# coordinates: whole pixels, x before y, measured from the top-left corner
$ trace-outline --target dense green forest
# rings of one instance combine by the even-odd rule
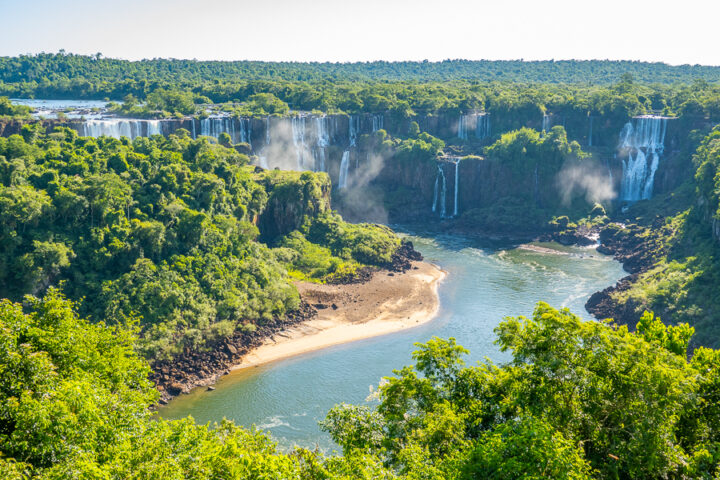
[[[362,112],[390,112],[404,119],[418,114],[482,110],[501,115],[506,112],[542,114],[546,111],[567,114],[628,116],[656,111],[672,114],[700,114],[720,117],[720,68],[694,66],[673,67],[639,62],[485,62],[451,61],[436,63],[396,63],[324,64],[241,62],[200,62],[185,60],[151,60],[134,62],[66,54],[41,54],[34,56],[0,57],[0,95],[28,98],[106,99],[124,103],[115,107],[119,113],[138,116],[187,115],[203,110],[195,105],[230,103],[223,108],[244,115],[286,114],[290,110],[357,113]]]
[[[585,479],[649,478],[710,479],[720,474],[720,415],[717,399],[720,394],[720,351],[699,348],[688,362],[686,352],[692,329],[684,325],[669,328],[650,314],[642,315],[637,333],[595,322],[584,322],[570,312],[539,303],[532,318],[506,318],[496,329],[499,347],[513,354],[510,362],[500,365],[486,363],[467,368],[462,359],[465,349],[450,340],[435,339],[416,346],[415,365],[403,368],[382,382],[375,393],[377,402],[359,406],[339,405],[331,411],[322,425],[344,449],[344,456],[327,456],[301,449],[283,455],[265,434],[240,428],[226,421],[219,425],[197,425],[190,419],[177,421],[153,420],[148,407],[158,396],[147,379],[148,367],[132,348],[137,336],[132,326],[88,322],[77,315],[77,307],[52,288],[43,299],[27,298],[24,307],[4,299],[0,304],[0,470],[2,478],[203,479],[486,479],[548,478]]]
[[[708,131],[720,118],[720,68],[603,61],[520,62],[460,61],[338,64],[153,60],[133,62],[60,53],[0,59],[0,122],[16,120],[20,133],[0,138],[0,379],[0,478],[191,478],[406,479],[625,478],[720,479],[720,350],[720,333],[720,127]],[[380,225],[347,223],[330,207],[331,184],[329,174],[267,170],[250,165],[249,145],[232,145],[229,136],[192,138],[187,130],[144,138],[81,137],[70,128],[31,122],[29,108],[10,104],[8,97],[107,99],[114,114],[138,117],[205,116],[209,106],[241,116],[292,115],[294,111],[337,113],[384,113],[388,122],[410,127],[358,136],[356,150],[383,159],[382,173],[360,192],[364,203],[377,188],[386,211],[408,213],[422,200],[425,216],[430,206],[413,182],[432,188],[443,152],[457,155],[462,176],[477,168],[496,188],[441,227],[498,233],[528,231],[571,235],[583,228],[599,229],[602,242],[629,244],[649,265],[608,296],[635,331],[607,322],[584,322],[570,312],[539,303],[532,318],[506,318],[495,330],[499,347],[513,357],[505,364],[464,365],[465,349],[451,339],[418,344],[413,366],[402,368],[381,383],[366,405],[337,405],[321,424],[343,451],[335,457],[301,449],[286,454],[266,434],[231,424],[197,426],[192,419],[164,422],[150,412],[160,395],[148,379],[154,362],[172,362],[188,351],[209,351],[217,341],[236,335],[247,336],[304,306],[293,281],[346,282],[361,278],[367,270],[391,266],[403,243],[391,229]],[[595,134],[614,139],[629,117],[652,112],[675,116],[682,136],[671,154],[688,159],[680,186],[620,210],[610,197],[595,198],[583,190],[558,191],[557,173],[567,167],[592,172],[601,148],[583,149],[569,134],[587,127],[588,115],[598,118]],[[422,117],[473,112],[491,113],[494,135],[480,144],[421,132]],[[542,133],[524,124],[549,112],[568,122]],[[338,203],[358,201],[335,190]]]
[[[91,299],[78,304],[81,313],[117,326],[139,317],[141,329],[140,350],[150,359],[165,359],[187,348],[200,348],[209,341],[228,336],[240,328],[252,332],[258,324],[298,308],[300,300],[290,278],[324,282],[352,278],[362,266],[388,266],[401,241],[387,228],[373,225],[348,225],[329,209],[329,179],[325,173],[264,171],[248,165],[248,156],[204,138],[192,141],[187,131],[165,137],[126,139],[78,137],[76,131],[59,127],[47,135],[34,125],[26,125],[21,134],[0,139],[0,297],[20,300],[25,293],[40,294],[50,285],[60,285],[72,300]]]
[[[92,56],[74,55],[62,51],[57,54],[47,53],[0,58],[0,79],[7,83],[53,81],[70,81],[82,78],[95,82],[125,78],[151,82],[162,81],[180,85],[184,82],[200,82],[216,79],[270,80],[279,79],[294,81],[335,81],[344,78],[354,81],[419,81],[462,80],[488,81],[501,80],[544,83],[583,83],[606,84],[615,82],[623,73],[630,73],[645,83],[688,83],[699,77],[711,82],[720,81],[720,67],[693,65],[672,66],[661,63],[598,60],[586,61],[567,60],[561,61],[489,61],[447,60],[440,62],[392,62],[322,63],[237,61],[233,62],[159,59],[137,61],[103,58],[100,53]]]
[[[11,102],[8,97],[0,97],[0,121],[4,120],[25,119],[30,119],[30,113],[31,109],[29,107],[21,105],[16,105]]]

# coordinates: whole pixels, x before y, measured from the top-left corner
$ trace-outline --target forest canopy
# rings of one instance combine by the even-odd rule
[[[204,136],[194,141],[185,130],[166,137],[126,139],[79,137],[75,131],[60,126],[48,135],[34,125],[25,125],[21,134],[0,139],[0,241],[4,247],[0,255],[0,296],[18,301],[26,294],[42,294],[49,286],[61,285],[64,293],[74,300],[93,299],[78,303],[81,313],[117,326],[138,317],[141,328],[140,350],[150,359],[166,359],[188,348],[197,349],[214,340],[227,337],[248,324],[259,325],[297,309],[301,302],[290,276],[316,282],[352,278],[360,268],[388,266],[401,240],[388,228],[367,224],[349,225],[329,209],[330,178],[325,173],[267,171],[248,165],[249,157]]]
[[[136,332],[132,326],[109,326],[84,320],[70,301],[51,288],[43,299],[27,298],[27,308],[4,299],[0,305],[0,474],[4,478],[147,478],[246,479],[253,478],[314,479],[468,479],[565,478],[569,479],[664,478],[718,478],[720,461],[720,351],[700,348],[687,360],[687,344],[694,330],[686,325],[666,326],[649,312],[641,317],[636,334],[604,323],[582,321],[572,313],[539,303],[532,317],[506,318],[496,329],[498,347],[513,354],[508,363],[466,366],[462,357],[468,352],[453,339],[434,339],[416,346],[413,365],[397,370],[379,385],[373,402],[356,406],[341,404],[332,409],[322,424],[343,449],[343,454],[327,456],[299,448],[286,455],[264,433],[237,427],[227,420],[218,425],[197,425],[190,419],[171,421],[153,419],[148,407],[158,396],[147,379],[148,365],[132,350]]]

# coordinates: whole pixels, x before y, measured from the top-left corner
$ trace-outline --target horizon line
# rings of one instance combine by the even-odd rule
[[[173,61],[220,62],[228,63],[243,62],[305,64],[339,64],[398,63],[439,64],[449,62],[499,62],[541,63],[578,62],[604,62],[658,64],[670,67],[697,67],[720,68],[720,64],[680,63],[678,64],[660,60],[654,60],[599,58],[557,58],[537,59],[513,58],[494,59],[446,58],[441,60],[419,59],[392,59],[356,60],[293,60],[287,59],[277,60],[255,59],[209,59],[166,57],[141,57],[134,58],[110,56],[104,56],[101,51],[93,54],[69,52],[59,48],[58,52],[34,52],[20,53],[13,55],[0,55],[1,58],[33,57],[43,55],[55,55],[87,57],[91,58],[100,53],[100,59],[136,62],[164,60]]]

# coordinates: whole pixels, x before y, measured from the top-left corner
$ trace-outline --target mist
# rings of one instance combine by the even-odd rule
[[[571,204],[572,200],[578,197],[583,197],[588,203],[604,203],[612,200],[616,198],[617,194],[607,169],[602,168],[595,164],[588,163],[581,165],[570,165],[566,164],[556,176],[556,184],[560,193],[563,205],[567,206]]]

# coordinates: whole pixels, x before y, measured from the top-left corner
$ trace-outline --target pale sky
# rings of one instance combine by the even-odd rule
[[[480,59],[610,59],[660,61],[675,64],[720,65],[720,0],[456,0],[252,0],[0,0],[0,56],[59,51],[86,54],[100,52],[107,57],[134,59],[161,57],[230,60],[251,60],[334,61]]]

